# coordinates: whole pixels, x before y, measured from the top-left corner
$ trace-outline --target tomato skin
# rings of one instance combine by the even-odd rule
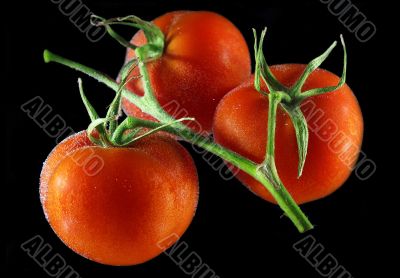
[[[45,200],[44,199],[47,195],[47,186],[55,168],[56,168],[60,161],[74,151],[80,148],[88,146],[95,146],[89,139],[85,131],[81,131],[66,138],[57,145],[51,152],[44,163],[40,176],[40,195],[41,203],[43,204]]]
[[[244,38],[240,32],[232,23],[222,16],[212,12],[200,11],[176,11],[162,15],[153,21],[163,32],[166,40],[164,52],[161,58],[147,64],[151,82],[157,99],[167,112],[176,117],[183,117],[188,116],[196,118],[197,123],[187,124],[198,132],[210,132],[212,127],[212,120],[215,109],[221,98],[229,91],[246,80],[251,75],[251,63],[249,51]],[[125,112],[130,115],[151,119],[149,115],[144,114],[135,106],[124,99],[123,104]],[[143,95],[143,89],[141,80],[133,80],[126,86],[129,90],[139,95]],[[131,43],[141,46],[146,43],[146,38],[141,30],[132,38]],[[125,63],[135,57],[134,51],[128,48]],[[139,71],[134,71],[131,75],[139,75]]]
[[[297,203],[301,204],[325,197],[340,187],[349,176],[358,156],[362,142],[363,122],[361,111],[356,98],[350,88],[346,84],[334,92],[310,98],[303,103],[301,108],[307,119],[309,130],[309,139],[308,152],[302,176],[297,179],[298,156],[297,143],[294,128],[289,117],[280,106],[278,107],[275,149],[275,156],[277,169],[282,181]],[[217,108],[214,120],[214,138],[218,143],[258,163],[263,161],[267,136],[268,108],[268,98],[263,96],[254,89],[252,76],[249,81],[234,89],[223,98]],[[306,67],[300,64],[286,64],[282,65],[271,66],[271,70],[279,81],[286,86],[292,86]],[[302,91],[317,88],[336,85],[339,79],[336,75],[318,68],[307,80]],[[238,179],[257,195],[270,202],[276,203],[270,193],[258,182],[241,170],[237,175]],[[332,132],[331,139],[328,131],[325,135],[318,129],[328,118],[330,123],[334,122],[337,127],[337,133]],[[346,144],[340,144],[332,148],[335,142],[339,142],[339,138],[343,138],[342,133],[346,136]],[[346,156],[352,157],[345,163],[342,157]],[[316,106],[310,110],[313,102]],[[318,117],[322,111],[322,118]]]
[[[63,242],[80,255],[97,262],[110,265],[134,265],[150,260],[164,251],[158,246],[159,242],[174,234],[181,236],[190,224],[196,210],[198,198],[198,181],[196,169],[192,159],[186,150],[173,139],[162,136],[154,135],[142,139],[129,148],[105,148],[94,146],[88,146],[76,149],[62,160],[53,171],[47,185],[41,182],[41,187],[46,187],[43,207],[50,225]],[[87,175],[83,167],[76,163],[76,157],[86,157],[88,156],[100,157],[104,163],[103,168],[95,175]]]

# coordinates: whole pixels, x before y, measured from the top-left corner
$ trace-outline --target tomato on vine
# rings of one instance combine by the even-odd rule
[[[149,77],[155,96],[162,107],[169,113],[176,117],[194,117],[197,121],[188,125],[198,132],[211,132],[212,118],[216,107],[221,98],[230,90],[246,80],[250,76],[251,70],[250,54],[245,40],[240,31],[226,18],[216,13],[204,11],[173,11],[165,14],[155,19],[151,24],[131,18],[114,22],[135,21],[143,29],[134,35],[130,42],[130,46],[139,47],[151,42],[155,46],[146,65],[149,72]],[[129,115],[147,119],[152,119],[146,111],[142,111],[125,98],[123,102],[124,111]],[[140,80],[131,80],[125,87],[135,94],[144,95],[144,89]],[[136,57],[135,50],[128,46],[126,55],[125,64]],[[139,70],[133,70],[132,76],[139,75]]]
[[[116,125],[115,118],[120,108],[120,94],[116,97],[110,107],[107,119],[98,118],[97,114],[88,102],[81,88],[81,94],[92,120],[87,132],[83,132],[70,136],[53,149],[43,166],[40,181],[40,197],[46,218],[55,232],[65,244],[80,255],[97,262],[110,265],[133,265],[143,263],[157,256],[174,243],[171,239],[160,248],[160,242],[173,235],[178,239],[190,225],[197,207],[199,190],[197,172],[193,160],[185,148],[172,138],[136,128],[134,119],[124,121],[122,125]],[[89,160],[93,157],[97,159],[95,169]]]
[[[196,169],[188,152],[174,140],[165,136],[151,135],[140,140],[128,148],[103,148],[95,146],[80,147],[69,153],[56,165],[45,164],[42,176],[50,177],[41,179],[40,188],[44,211],[47,219],[55,232],[65,244],[82,256],[100,263],[112,265],[132,265],[142,263],[149,260],[163,252],[158,243],[173,234],[180,237],[191,223],[198,202],[198,183]],[[93,154],[101,158],[104,163],[103,168],[95,175],[89,175],[77,161],[75,157],[87,157]],[[63,144],[75,144],[85,133],[67,139]],[[61,148],[57,146],[47,161],[53,160]]]
[[[358,102],[354,94],[347,84],[336,85],[344,82],[339,77],[328,71],[321,69],[310,70],[309,74],[303,75],[308,65],[300,64],[283,64],[269,67],[271,74],[267,82],[279,82],[283,89],[293,90],[302,78],[304,83],[299,87],[301,91],[297,97],[301,98],[313,91],[329,88],[322,93],[301,99],[301,103],[295,104],[296,109],[300,109],[305,118],[309,136],[306,145],[306,160],[299,174],[298,164],[301,164],[299,154],[298,138],[299,132],[294,125],[294,119],[289,112],[295,109],[288,104],[277,107],[276,120],[275,161],[278,174],[287,190],[298,204],[309,202],[327,196],[340,187],[348,178],[357,159],[361,147],[363,132],[363,118]],[[213,130],[215,141],[257,163],[262,163],[266,154],[267,128],[269,119],[269,86],[262,82],[261,90],[268,93],[264,95],[255,89],[253,76],[246,82],[234,89],[223,98],[219,104],[215,113]],[[275,199],[259,182],[242,171],[238,171],[237,178],[256,194],[266,200],[275,203]],[[324,56],[319,63],[328,56]]]

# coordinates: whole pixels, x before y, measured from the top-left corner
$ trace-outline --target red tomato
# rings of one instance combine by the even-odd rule
[[[163,241],[161,249],[159,243],[172,235],[181,236],[192,221],[198,201],[198,181],[195,166],[189,154],[181,145],[171,138],[155,135],[148,136],[135,143],[129,148],[105,148],[94,146],[87,142],[86,134],[83,133],[69,138],[55,148],[45,163],[41,177],[40,189],[43,208],[47,219],[53,229],[63,242],[77,253],[96,262],[112,265],[132,265],[142,263],[151,259],[174,243],[170,241],[168,247]],[[100,161],[100,168],[95,171],[87,162],[88,158],[95,158]],[[76,143],[83,138],[84,143]]]
[[[275,156],[278,173],[282,181],[296,202],[300,204],[318,199],[330,194],[341,186],[349,176],[358,156],[361,146],[363,131],[363,120],[359,105],[356,98],[349,87],[346,84],[334,92],[309,98],[303,103],[301,108],[307,119],[309,130],[309,139],[308,152],[302,176],[297,179],[298,154],[295,130],[289,117],[280,106],[278,109],[276,133]],[[252,77],[248,82],[234,89],[222,99],[216,111],[213,129],[216,142],[258,163],[263,161],[266,147],[268,114],[268,98],[262,95],[254,89]],[[306,67],[300,64],[287,64],[271,66],[272,72],[281,83],[287,86],[292,86]],[[322,69],[318,69],[309,76],[302,91],[317,88],[336,85],[339,79],[336,75]],[[266,200],[275,203],[273,197],[261,184],[242,171],[237,174],[237,178],[256,194]]]
[[[197,122],[187,124],[198,132],[210,132],[212,127],[212,120],[215,109],[221,98],[229,91],[249,78],[251,71],[251,62],[248,47],[241,33],[232,23],[222,16],[212,12],[198,11],[177,11],[165,14],[155,19],[153,23],[160,28],[165,36],[165,48],[162,57],[147,64],[151,82],[157,99],[167,112],[176,117],[190,116],[196,118]],[[151,117],[143,113],[132,104],[125,100],[123,102],[125,112],[129,115],[150,119]],[[127,85],[128,89],[137,94],[143,95],[142,80],[133,80]],[[140,46],[146,43],[146,38],[141,30],[131,40],[132,44]],[[126,62],[135,57],[134,50],[128,49],[126,56]],[[131,75],[139,75],[139,71],[134,71]]]
[[[55,147],[51,152],[47,158],[43,166],[40,177],[40,194],[42,205],[44,204],[44,199],[47,195],[47,185],[55,168],[56,168],[59,162],[66,157],[70,153],[80,148],[87,146],[95,146],[89,139],[86,134],[86,131],[82,131],[66,138]]]

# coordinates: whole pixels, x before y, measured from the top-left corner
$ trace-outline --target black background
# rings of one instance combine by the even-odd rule
[[[83,258],[71,251],[59,240],[45,220],[39,201],[38,181],[42,163],[56,143],[18,107],[35,96],[40,96],[75,130],[85,129],[89,122],[78,92],[76,80],[82,76],[88,96],[99,112],[112,100],[113,92],[88,77],[56,64],[43,64],[42,53],[45,48],[114,76],[120,70],[125,50],[108,36],[93,44],[48,0],[14,3],[3,22],[6,50],[7,94],[12,98],[8,100],[5,150],[7,159],[6,168],[7,178],[5,199],[6,233],[6,265],[7,277],[49,277],[20,247],[21,243],[36,235],[40,235],[83,277],[186,277],[182,270],[163,254],[144,264],[131,267],[115,267],[98,264]],[[380,176],[384,158],[379,147],[384,115],[377,113],[379,105],[377,94],[382,88],[383,73],[377,69],[381,65],[385,29],[383,19],[383,9],[377,2],[352,1],[377,27],[377,34],[367,43],[360,43],[319,0],[301,1],[232,1],[228,3],[213,1],[86,1],[84,3],[95,13],[107,17],[134,14],[148,20],[175,9],[210,10],[218,12],[230,19],[243,33],[252,49],[252,28],[268,27],[265,51],[269,64],[294,62],[305,63],[320,54],[342,33],[345,37],[348,48],[349,64],[347,81],[357,96],[364,115],[365,127],[363,150],[377,164],[378,172],[366,181],[361,181],[353,174],[342,188],[327,198],[301,206],[317,228],[310,233],[355,277],[367,277],[374,272],[382,274],[391,266],[386,260],[382,235],[390,225],[382,220],[383,208],[375,201],[383,197],[383,193],[376,189],[383,185]],[[252,194],[236,180],[224,181],[197,155],[192,151],[198,169],[201,187],[199,205],[194,221],[182,238],[220,277],[292,277],[321,277],[291,246],[302,237],[285,217],[280,218],[281,212],[279,208],[263,201]],[[322,67],[340,75],[342,64],[342,52],[339,46]],[[125,28],[122,33],[128,36],[133,32]]]

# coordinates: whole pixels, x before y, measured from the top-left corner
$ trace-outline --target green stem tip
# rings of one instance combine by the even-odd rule
[[[50,57],[51,53],[49,50],[45,49],[43,52],[43,58],[45,63],[47,63],[51,62],[51,61]]]

